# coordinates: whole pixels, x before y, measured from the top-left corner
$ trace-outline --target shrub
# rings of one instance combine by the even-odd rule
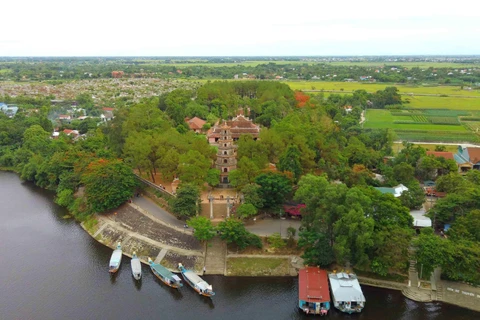
[[[272,248],[279,249],[285,247],[286,245],[285,241],[282,239],[280,234],[279,233],[275,233],[268,237],[268,242]]]

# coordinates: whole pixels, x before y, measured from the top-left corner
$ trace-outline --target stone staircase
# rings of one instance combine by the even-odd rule
[[[443,299],[443,287],[441,283],[441,281],[437,281],[436,288],[436,295],[435,300],[438,301],[442,301]]]
[[[410,260],[409,263],[410,263],[409,268],[409,274],[410,286],[415,288],[418,287],[419,281],[418,276],[418,272],[416,267],[416,263],[418,263],[414,260]]]
[[[403,295],[408,298],[414,301],[421,302],[431,302],[432,300],[431,294],[431,290],[420,289],[416,287],[406,287],[406,288],[402,290]]]
[[[227,249],[226,247],[226,243],[219,238],[221,237],[216,236],[208,242],[206,246],[205,265],[206,273],[204,274],[225,275],[226,253]]]

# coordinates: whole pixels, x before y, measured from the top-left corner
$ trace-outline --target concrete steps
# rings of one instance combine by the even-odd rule
[[[436,295],[436,301],[442,301],[443,299],[443,288],[440,282],[441,281],[437,282]]]
[[[226,251],[226,245],[224,241],[222,241],[218,236],[210,240],[206,247],[205,264],[206,274],[225,275]]]
[[[403,288],[402,293],[403,295],[411,300],[419,302],[432,302],[431,291],[429,290],[425,290],[413,287],[408,287],[404,289]]]

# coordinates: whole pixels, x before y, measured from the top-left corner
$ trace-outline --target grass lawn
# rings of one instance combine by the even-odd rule
[[[233,258],[227,258],[227,275],[236,276],[282,276],[289,275],[290,263],[289,258],[250,258],[237,257]]]
[[[450,152],[456,153],[458,148],[458,144],[453,144],[451,145],[442,145],[442,147],[445,147],[445,151]],[[416,146],[420,146],[427,150],[428,151],[434,151],[436,146],[437,145],[431,144],[415,144]],[[393,147],[394,152],[397,153],[401,151],[404,148],[402,143],[394,143],[392,149]]]

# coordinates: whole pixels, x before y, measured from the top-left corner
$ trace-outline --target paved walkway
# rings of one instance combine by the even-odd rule
[[[290,226],[297,230],[295,238],[298,239],[299,230],[298,230],[301,225],[301,220],[285,219],[275,219],[269,218],[263,219],[257,218],[256,221],[246,225],[246,229],[251,232],[260,236],[269,236],[275,233],[280,233],[282,237],[287,238],[287,230]],[[133,204],[142,209],[155,218],[168,225],[178,228],[183,229],[185,223],[183,221],[179,220],[172,214],[166,211],[149,198],[144,196],[142,196],[133,198]]]
[[[287,230],[290,226],[297,230],[295,237],[297,240],[299,232],[298,230],[301,225],[301,220],[284,219],[286,220],[280,219],[273,219],[269,218],[265,219],[258,219],[258,218],[254,223],[246,225],[246,229],[251,232],[260,236],[269,236],[275,233],[280,233],[283,238],[287,238]]]
[[[151,215],[167,224],[183,229],[184,225],[183,221],[177,219],[176,217],[159,206],[149,198],[144,196],[143,196],[133,198],[133,203],[144,210],[151,214]]]
[[[212,239],[208,242],[206,247],[205,264],[205,274],[225,275],[226,269],[225,271],[226,266],[225,264],[226,262],[226,251],[227,253],[226,243],[217,236]]]

